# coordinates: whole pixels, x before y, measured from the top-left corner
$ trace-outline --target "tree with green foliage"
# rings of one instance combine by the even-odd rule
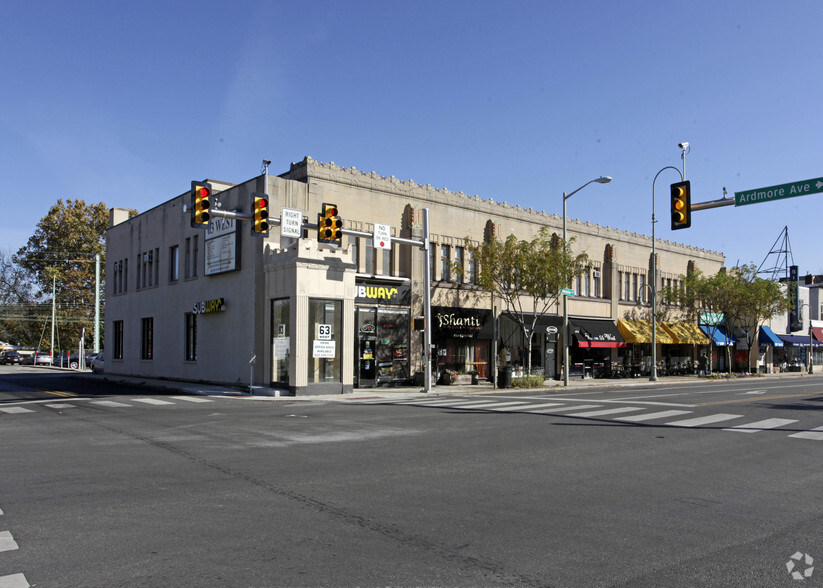
[[[36,335],[40,332],[35,318],[37,311],[36,289],[31,281],[29,272],[15,262],[10,252],[0,250],[0,341],[22,346],[37,345]]]
[[[683,287],[672,293],[685,314],[693,320],[700,321],[701,315],[723,316],[723,323],[730,337],[737,327],[745,332],[748,345],[748,365],[751,365],[751,350],[759,328],[765,321],[779,313],[784,312],[789,309],[789,298],[779,283],[758,277],[754,265],[745,265],[738,267],[724,269],[712,276],[706,277],[698,270],[681,277]],[[731,372],[731,346],[726,344],[727,368]],[[710,336],[719,324],[708,325]]]
[[[76,348],[83,327],[91,337],[94,315],[95,287],[95,257],[98,253],[104,262],[105,248],[105,232],[108,225],[108,213],[105,203],[87,204],[84,200],[59,199],[39,222],[34,233],[14,257],[14,262],[27,271],[38,290],[37,296],[50,302],[52,297],[52,286],[54,282],[58,331],[61,347],[65,349]],[[50,313],[40,317],[44,322],[50,320]],[[101,276],[101,294],[104,289]]]
[[[573,280],[588,270],[589,264],[588,256],[584,253],[576,255],[571,252],[570,242],[564,243],[555,235],[550,234],[548,228],[543,227],[532,240],[520,240],[512,234],[504,240],[493,238],[478,244],[467,240],[466,246],[473,254],[478,266],[477,285],[502,300],[506,311],[518,324],[528,347],[527,369],[531,374],[531,355],[533,335],[539,319],[557,304],[563,288],[569,287]]]
[[[738,328],[745,333],[748,345],[747,362],[747,370],[751,365],[751,352],[760,327],[768,319],[789,309],[790,302],[787,294],[778,282],[757,277],[757,271],[755,265],[744,265],[739,267],[732,268],[726,272],[728,277],[725,294],[724,314],[728,325]]]

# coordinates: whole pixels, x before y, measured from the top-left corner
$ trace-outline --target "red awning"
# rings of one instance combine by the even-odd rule
[[[818,341],[823,342],[823,327],[811,327],[814,336]]]

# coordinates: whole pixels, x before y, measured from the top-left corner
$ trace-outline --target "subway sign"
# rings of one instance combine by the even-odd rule
[[[365,282],[356,282],[355,287],[355,302],[363,304],[404,305],[409,305],[411,301],[411,287],[407,284],[377,284]]]
[[[207,314],[225,311],[225,302],[223,297],[218,299],[199,301],[195,302],[192,309],[192,313],[196,315],[199,314]]]

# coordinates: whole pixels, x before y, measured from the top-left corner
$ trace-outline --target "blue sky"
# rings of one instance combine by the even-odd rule
[[[61,197],[146,210],[187,190],[192,179],[213,178],[238,183],[259,174],[262,159],[273,160],[270,173],[279,174],[308,154],[315,159],[560,214],[562,195],[603,174],[615,178],[611,185],[592,184],[568,201],[569,217],[651,235],[652,178],[665,166],[682,167],[680,141],[691,143],[685,164],[694,202],[714,200],[723,194],[823,176],[821,156],[823,47],[818,30],[823,20],[823,4],[819,0],[773,1],[614,2],[356,1],[110,2],[6,2],[0,10],[0,48],[3,58],[0,116],[0,248],[14,252],[26,242],[42,215]],[[680,177],[672,170],[662,173],[656,184],[657,237],[725,253],[728,265],[762,262],[785,225],[800,272],[823,273],[820,225],[823,221],[823,193],[770,203],[695,212],[690,230],[669,230],[668,185]]]

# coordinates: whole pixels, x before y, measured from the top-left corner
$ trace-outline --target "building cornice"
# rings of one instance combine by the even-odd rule
[[[558,215],[497,201],[492,198],[468,195],[462,192],[454,192],[446,188],[437,188],[428,184],[422,185],[410,180],[404,181],[392,176],[383,176],[375,172],[364,172],[353,167],[345,168],[332,162],[324,163],[307,156],[300,162],[291,164],[290,172],[284,175],[299,179],[314,179],[352,186],[357,188],[386,193],[419,202],[461,207],[472,211],[529,223],[542,224],[561,231],[562,218]],[[651,249],[651,236],[595,224],[577,219],[566,219],[571,232],[615,241],[646,242]],[[655,245],[666,250],[688,251],[699,257],[725,259],[722,253],[658,238]]]

